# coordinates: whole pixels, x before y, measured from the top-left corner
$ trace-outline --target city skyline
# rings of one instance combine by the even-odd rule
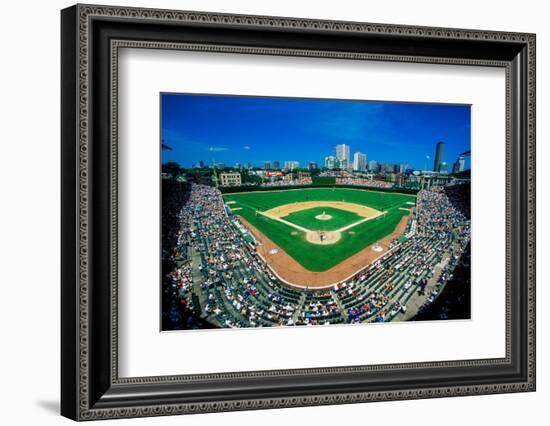
[[[349,146],[348,162],[357,151],[366,154],[367,162],[374,160],[379,163],[406,164],[417,170],[430,169],[433,163],[436,142],[445,141],[445,153],[443,161],[452,166],[462,152],[470,150],[470,105],[458,105],[336,100],[316,99],[252,97],[207,95],[162,94],[162,143],[170,148],[162,151],[162,163],[174,161],[185,167],[192,167],[201,161],[206,165],[222,163],[227,166],[251,164],[261,168],[266,161],[283,164],[288,161],[297,161],[304,168],[312,161],[324,166],[326,156],[337,156],[337,144]]]

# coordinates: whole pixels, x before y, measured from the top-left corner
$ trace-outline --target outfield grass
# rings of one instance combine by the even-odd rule
[[[341,201],[354,203],[369,206],[375,209],[382,211],[397,207],[404,206],[409,201],[415,202],[417,196],[395,193],[388,193],[369,190],[338,188],[313,188],[309,189],[287,190],[281,190],[227,194],[224,195],[224,199],[228,201],[233,201],[263,211],[282,205],[298,202],[309,201]]]
[[[360,221],[365,218],[355,213],[331,207],[317,207],[292,213],[282,218],[295,224],[311,230],[318,230],[329,231],[336,230],[353,223]],[[324,213],[333,217],[328,220],[322,220],[316,219],[316,216]]]
[[[308,189],[241,193],[224,195],[225,201],[234,201],[230,208],[242,208],[234,212],[247,220],[305,268],[312,271],[321,272],[327,270],[371,244],[392,233],[402,217],[409,213],[398,207],[411,208],[406,202],[415,202],[416,196],[409,195],[352,189],[334,188],[321,188],[319,189]],[[256,213],[257,210],[264,211],[282,205],[304,201],[344,201],[368,206],[381,211],[388,211],[385,215],[358,225],[352,229],[353,233],[344,232],[341,239],[335,244],[325,246],[312,244],[307,241],[304,233],[280,222]]]

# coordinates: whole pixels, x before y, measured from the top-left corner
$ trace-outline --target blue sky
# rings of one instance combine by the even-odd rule
[[[175,161],[184,167],[189,167],[202,160],[208,165],[215,161],[231,166],[238,162],[242,164],[249,162],[259,166],[266,160],[277,161],[295,160],[306,166],[309,161],[316,161],[321,166],[326,155],[335,155],[335,145],[345,143],[351,146],[351,158],[356,151],[367,153],[367,159],[385,163],[400,163],[416,169],[432,168],[436,142],[445,141],[444,161],[451,167],[459,154],[470,149],[470,106],[457,105],[286,98],[251,97],[214,95],[162,94],[162,140],[171,147],[172,151],[162,150],[162,162]]]

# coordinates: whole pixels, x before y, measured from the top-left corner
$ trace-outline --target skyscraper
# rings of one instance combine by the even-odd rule
[[[326,157],[325,158],[325,168],[329,169],[330,170],[334,169],[336,166],[336,158],[333,156],[328,156]]]
[[[293,170],[299,168],[300,164],[298,161],[285,161],[284,164],[284,168],[286,169]]]
[[[366,154],[359,152],[355,152],[354,155],[353,166],[353,170],[358,171],[365,171],[366,167]]]
[[[339,167],[342,169],[346,169],[349,167],[350,161],[350,146],[345,144],[339,144],[337,145],[336,146],[336,157],[339,162]]]
[[[264,169],[266,170],[270,170],[271,168],[271,161],[264,161]]]
[[[440,167],[444,157],[444,142],[439,141],[436,145],[436,150],[435,154],[433,171],[438,172],[440,171]]]
[[[459,156],[455,162],[453,166],[453,173],[458,173],[463,171],[465,166],[465,159],[463,156]]]
[[[310,161],[308,167],[309,170],[314,170],[318,169],[318,165],[317,162],[313,161]]]
[[[278,160],[274,160],[272,163],[272,168],[275,169],[280,169],[280,162]]]

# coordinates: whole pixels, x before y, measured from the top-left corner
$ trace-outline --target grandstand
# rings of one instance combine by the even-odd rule
[[[260,255],[262,242],[243,230],[253,228],[249,222],[258,223],[256,207],[250,207],[237,196],[223,198],[218,189],[207,185],[191,184],[176,189],[177,196],[169,198],[178,212],[176,217],[167,217],[166,225],[163,207],[163,330],[217,327],[237,328],[387,322],[413,319],[419,310],[426,310],[452,280],[454,270],[470,241],[469,185],[419,191],[413,203],[410,196],[395,194],[383,197],[372,191],[359,190],[358,194],[347,192],[355,203],[363,202],[395,215],[395,221],[390,222],[392,229],[404,218],[403,232],[391,238],[386,248],[370,263],[363,265],[352,275],[324,286],[299,288],[279,278],[266,257]],[[263,209],[273,208],[280,204],[271,194],[264,191],[259,199]],[[297,191],[282,191],[286,201],[297,199]],[[362,249],[373,242],[366,235],[374,229],[366,227]],[[327,199],[327,189],[308,196]],[[340,220],[357,221],[351,215]],[[327,246],[318,245],[316,251],[325,250]],[[309,218],[300,217],[298,226]],[[171,239],[164,241],[164,236],[173,234]],[[183,306],[187,316],[181,316]],[[332,260],[341,263],[342,257]]]

